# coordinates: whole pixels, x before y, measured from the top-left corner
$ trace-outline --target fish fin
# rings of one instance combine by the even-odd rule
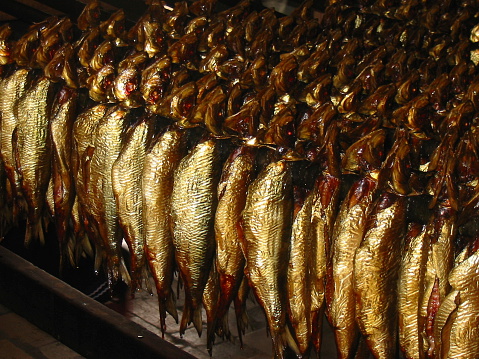
[[[166,299],[165,306],[166,311],[174,318],[177,324],[178,324],[178,314],[176,306],[176,300],[174,292],[171,290],[170,289],[169,294]]]
[[[281,335],[282,336],[283,346],[287,345],[289,348],[293,350],[295,354],[299,357],[301,357],[301,353],[297,344],[293,336],[292,335],[290,330],[288,326],[285,326],[285,329]]]
[[[234,300],[234,307],[236,319],[237,329],[238,334],[240,343],[240,347],[243,348],[243,339],[242,337],[245,333],[248,326],[248,322],[249,322],[247,314],[241,300],[236,296]]]
[[[194,310],[192,316],[192,321],[196,329],[199,336],[201,337],[203,323],[202,320],[202,304],[199,304]]]
[[[202,304],[199,304],[195,309],[191,302],[191,297],[188,295],[186,295],[185,304],[183,310],[183,314],[181,319],[180,328],[180,337],[184,334],[187,327],[192,321],[197,332],[199,337],[201,337],[202,329]]]
[[[123,282],[129,286],[131,285],[131,278],[127,267],[125,262],[123,258],[120,259],[119,269],[120,277]]]
[[[211,358],[212,356],[212,351],[215,340],[216,329],[218,320],[216,317],[214,319],[207,322],[207,349],[210,356]],[[196,324],[195,322],[195,326],[196,328]]]

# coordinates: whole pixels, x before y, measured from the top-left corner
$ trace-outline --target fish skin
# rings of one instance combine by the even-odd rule
[[[397,281],[399,272],[400,260],[406,225],[406,212],[407,204],[406,197],[384,192],[376,201],[372,211],[368,218],[367,230],[360,246],[356,251],[354,263],[354,291],[356,299],[356,316],[359,327],[372,353],[375,358],[395,358],[397,353]]]
[[[126,130],[128,111],[117,106],[113,106],[99,122],[95,128],[93,147],[88,147],[85,152],[89,158],[83,165],[86,193],[83,209],[87,217],[88,223],[98,235],[97,261],[106,260],[107,277],[110,288],[121,280],[129,284],[129,276],[122,257],[121,250],[122,233],[119,224],[116,202],[113,190],[112,175],[112,166],[120,154]]]
[[[155,282],[158,297],[161,328],[163,334],[166,329],[165,322],[166,312],[170,313],[178,323],[178,314],[176,308],[176,300],[172,286],[175,264],[173,240],[171,228],[170,205],[174,173],[185,152],[184,145],[184,131],[177,129],[172,129],[167,131],[155,140],[151,148],[146,155],[143,169],[142,180],[143,220],[146,250],[149,266]]]
[[[310,272],[311,266],[314,265],[312,253],[314,242],[313,237],[314,235],[312,222],[313,202],[314,196],[312,192],[303,200],[305,202],[296,204],[295,207],[299,207],[294,217],[292,224],[291,242],[290,249],[289,263],[287,271],[287,297],[289,320],[294,330],[295,339],[298,344],[299,352],[303,355],[306,353],[310,346],[312,331],[312,316],[311,309],[313,300],[311,290],[312,282],[311,278],[314,274]]]
[[[353,285],[354,260],[356,251],[359,247],[365,231],[366,219],[373,202],[373,197],[377,183],[369,177],[363,177],[354,183],[347,196],[342,202],[333,229],[331,240],[331,250],[332,280],[328,282],[328,286],[327,311],[329,319],[334,331],[337,346],[338,358],[350,358],[354,356],[360,335],[359,328],[356,322],[356,313]]]
[[[142,182],[142,176],[146,149],[151,138],[152,125],[149,118],[147,117],[129,129],[125,139],[124,145],[112,167],[111,176],[117,211],[119,222],[124,234],[124,238],[127,243],[130,250],[131,280],[131,288],[132,292],[145,287],[150,293],[151,291],[148,276],[148,268],[145,250],[145,237],[143,225]]]
[[[217,319],[222,320],[222,325],[219,329],[221,336],[222,334],[221,330],[224,326],[228,327],[228,317],[226,316],[219,318],[217,316],[218,305],[221,291],[218,271],[216,268],[216,262],[213,261],[205,288],[203,294],[203,304],[205,309],[207,321],[207,349],[211,357],[215,336]]]
[[[420,335],[424,323],[421,321],[419,314],[424,292],[424,281],[425,269],[429,244],[426,240],[426,227],[418,224],[410,224],[406,238],[405,245],[402,257],[399,277],[398,292],[398,304],[399,340],[400,346],[405,356],[409,358],[424,359],[425,353],[423,346],[423,341]]]
[[[229,307],[237,294],[243,278],[245,259],[241,247],[240,239],[236,226],[241,217],[241,213],[245,206],[247,189],[253,178],[255,163],[254,150],[246,147],[238,147],[225,162],[218,188],[218,203],[215,218],[216,260],[216,266],[219,276],[221,292],[218,309],[218,319],[227,316]],[[221,328],[226,332],[229,328]],[[239,330],[239,335],[241,338],[241,331]],[[236,319],[240,322],[240,317]]]
[[[175,172],[171,203],[173,241],[175,248],[175,256],[181,277],[185,286],[185,306],[180,325],[180,335],[184,334],[187,325],[192,322],[200,336],[202,330],[201,313],[203,292],[207,281],[215,250],[214,227],[214,217],[217,199],[216,191],[219,174],[219,157],[216,140],[210,139],[197,144],[184,159],[183,158]]]
[[[47,78],[43,77],[36,82],[15,105],[14,111],[17,117],[18,122],[12,137],[16,167],[20,175],[21,186],[27,205],[27,228],[25,236],[25,243],[27,247],[34,239],[38,239],[40,243],[44,243],[44,236],[42,224],[45,209],[46,195],[51,174],[51,161],[52,157],[50,131],[50,119],[53,96],[54,86]]]
[[[19,211],[18,204],[20,203],[21,191],[19,175],[16,169],[12,143],[12,136],[18,121],[17,116],[14,111],[15,105],[24,94],[30,86],[32,71],[27,69],[19,69],[2,81],[2,89],[0,97],[0,111],[1,115],[0,128],[1,134],[0,153],[10,185],[10,194],[8,200],[14,208],[13,212],[14,219],[18,217]]]
[[[334,224],[338,212],[340,201],[340,188],[341,181],[337,176],[333,175],[328,171],[324,171],[317,180],[314,186],[312,194],[313,198],[312,218],[313,234],[313,238],[311,268],[311,281],[312,301],[311,305],[312,319],[312,336],[313,344],[317,352],[320,352],[321,342],[321,330],[323,313],[326,308],[326,297],[328,289],[328,275],[331,275],[332,268],[331,247]]]
[[[457,212],[450,207],[439,204],[435,209],[427,225],[426,234],[429,245],[427,260],[424,277],[424,296],[421,304],[420,315],[424,325],[421,331],[424,342],[423,346],[426,351],[434,352],[434,336],[432,332],[427,330],[427,323],[429,317],[433,322],[435,315],[431,310],[429,303],[432,296],[437,295],[438,306],[449,292],[451,288],[448,279],[449,273],[453,267],[454,263],[454,241],[458,230],[457,223]],[[437,286],[436,293],[434,293],[435,285]]]
[[[70,237],[69,226],[75,193],[72,163],[73,124],[75,119],[78,94],[73,90],[65,87],[58,92],[50,123],[50,130],[52,142],[53,159],[52,164],[53,193],[54,203],[54,220],[60,247],[61,258],[60,269],[64,263],[63,259],[68,258],[71,264],[75,265],[73,250],[67,251],[68,246],[71,250],[72,243],[66,243],[75,237]]]
[[[456,314],[450,328],[450,333],[448,346],[444,345],[443,348],[448,348],[448,351],[444,350],[442,358],[477,358],[479,355],[479,341],[477,340],[479,333],[479,295],[479,277],[477,273],[477,269],[479,265],[479,252],[475,252],[452,269],[449,276],[449,281],[454,291],[459,291],[459,296]]]
[[[94,136],[96,127],[101,120],[106,114],[109,107],[103,104],[99,104],[82,111],[77,117],[73,125],[73,143],[72,166],[76,192],[75,201],[78,204],[73,206],[72,219],[76,237],[81,238],[89,237],[93,241],[96,246],[101,247],[101,242],[99,233],[95,230],[96,228],[88,223],[87,215],[89,207],[88,202],[88,192],[87,185],[90,174],[85,170],[88,168],[94,146]],[[95,263],[95,270],[99,271],[99,263]],[[96,258],[100,259],[100,255]],[[86,152],[89,148],[89,153]]]
[[[275,355],[279,358],[283,358],[286,345],[297,347],[286,324],[286,279],[293,209],[292,178],[292,171],[289,163],[279,160],[268,165],[250,185],[239,228],[243,232],[241,237],[243,252],[246,259],[245,273],[259,303],[265,311],[269,329],[272,338]]]

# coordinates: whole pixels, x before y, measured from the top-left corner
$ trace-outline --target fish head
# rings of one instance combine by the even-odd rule
[[[145,37],[143,46],[143,50],[147,53],[150,58],[153,58],[155,55],[165,53],[167,48],[167,36],[163,31],[160,23],[156,22],[144,22],[143,26]]]
[[[213,48],[209,53],[204,59],[200,61],[199,68],[200,73],[216,72],[219,65],[229,58],[229,53],[225,45],[221,44]]]
[[[90,61],[89,67],[94,71],[98,71],[106,65],[111,65],[115,62],[115,57],[114,46],[112,42],[108,40],[104,40],[96,49]]]
[[[217,3],[217,0],[198,0],[189,5],[189,11],[193,14],[199,17],[207,16],[211,15]]]
[[[163,23],[163,30],[171,36],[172,38],[177,39],[181,37],[184,33],[184,27],[186,23],[189,13],[188,5],[186,1],[176,1],[172,11],[166,13],[165,17],[165,21]]]
[[[97,47],[102,43],[102,38],[98,26],[89,30],[83,37],[80,41],[77,52],[78,59],[81,65],[86,68],[90,68],[90,63]]]
[[[126,39],[127,35],[125,24],[126,22],[126,17],[123,9],[119,9],[113,13],[110,17],[99,25],[100,31],[105,39],[110,40]]]
[[[165,56],[155,61],[155,62],[143,70],[141,76],[140,91],[142,94],[143,98],[147,105],[153,105],[158,103],[163,98],[171,76],[171,59],[167,56]]]
[[[270,76],[270,81],[274,87],[279,97],[289,92],[293,89],[297,82],[298,62],[294,56],[288,56],[272,69]]]
[[[87,86],[89,90],[89,95],[92,100],[99,102],[110,102],[114,101],[113,88],[114,81],[116,76],[115,70],[112,65],[104,65],[98,72],[91,76],[87,80]]]
[[[0,64],[1,66],[9,64],[13,62],[12,54],[13,50],[13,43],[10,39],[13,31],[10,25],[6,24],[0,26]]]
[[[125,107],[129,108],[133,108],[138,107],[142,105],[142,101],[141,94],[139,89],[140,85],[140,74],[139,70],[135,67],[128,67],[119,73],[115,79],[113,85],[113,92],[116,99]]]
[[[176,42],[168,48],[168,55],[171,57],[172,63],[180,64],[188,62],[195,62],[196,54],[196,50],[198,42],[198,37],[194,34],[190,33],[183,36]]]
[[[382,164],[384,153],[384,144],[386,137],[386,133],[384,129],[377,129],[357,141],[348,147],[342,160],[342,167],[345,171],[353,173],[359,173],[363,172],[368,173],[372,173],[378,171]]]
[[[77,19],[77,25],[80,30],[85,31],[88,29],[97,27],[100,23],[101,7],[99,0],[89,0],[87,4]]]

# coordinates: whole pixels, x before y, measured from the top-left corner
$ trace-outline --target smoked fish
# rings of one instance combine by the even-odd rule
[[[246,259],[245,273],[259,303],[265,312],[275,354],[279,358],[284,358],[284,350],[287,345],[299,351],[286,324],[286,287],[287,267],[289,256],[289,248],[293,210],[292,175],[291,165],[284,161],[277,161],[268,165],[251,184],[248,190],[246,201],[239,227],[242,233],[241,238],[243,251]]]
[[[172,224],[170,215],[171,197],[174,173],[182,158],[185,151],[184,131],[172,128],[166,131],[154,140],[150,150],[146,154],[143,168],[142,179],[143,221],[146,252],[150,269],[154,280],[158,297],[161,328],[164,334],[166,313],[170,313],[178,323],[178,316],[174,291],[171,287],[173,282],[175,265],[174,250],[171,228]]]
[[[185,287],[185,304],[180,326],[180,334],[184,334],[187,325],[192,322],[200,336],[202,329],[201,313],[203,294],[214,257],[215,250],[214,221],[217,199],[217,186],[219,178],[219,162],[218,145],[215,139],[209,139],[201,142],[192,149],[187,156],[183,158],[175,172],[171,202],[172,228],[176,262]]]
[[[43,76],[15,103],[14,112],[18,122],[12,135],[13,150],[15,157],[15,163],[19,174],[22,191],[27,204],[27,225],[24,244],[29,245],[34,239],[38,239],[40,243],[44,243],[44,229],[42,224],[45,213],[46,196],[51,174],[51,162],[52,158],[50,130],[50,119],[55,85]]]
[[[121,250],[122,234],[118,218],[117,206],[113,190],[112,171],[113,166],[120,153],[127,128],[127,118],[129,111],[115,106],[110,109],[95,127],[93,147],[89,147],[92,153],[86,150],[88,157],[83,166],[86,194],[83,205],[83,209],[88,221],[88,225],[94,227],[94,233],[98,233],[97,248],[97,264],[106,261],[106,270],[110,289],[118,282],[122,280],[129,284],[130,277],[125,265]]]
[[[147,117],[136,124],[125,134],[124,145],[119,154],[112,167],[111,173],[113,194],[114,194],[119,222],[124,234],[124,238],[127,243],[130,250],[131,280],[131,288],[133,292],[139,289],[144,288],[151,292],[148,274],[148,267],[145,250],[145,236],[143,228],[142,179],[143,168],[146,149],[151,138],[151,132],[152,128],[151,119]]]
[[[254,149],[245,147],[239,147],[231,153],[224,165],[218,188],[218,202],[215,217],[216,261],[216,268],[218,272],[221,290],[217,316],[219,320],[227,316],[229,307],[237,294],[243,278],[245,259],[242,251],[237,225],[246,202],[247,189],[253,178],[255,167]],[[238,333],[241,339],[241,329]],[[223,331],[228,330],[223,326]]]

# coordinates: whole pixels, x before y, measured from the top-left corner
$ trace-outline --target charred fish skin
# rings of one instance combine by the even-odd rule
[[[71,264],[75,266],[74,253],[74,248],[71,248],[72,243],[66,243],[70,239],[69,226],[75,193],[72,162],[73,125],[76,113],[76,106],[78,97],[77,92],[71,89],[65,87],[58,92],[50,124],[50,130],[52,142],[53,159],[52,170],[54,205],[54,220],[60,247],[62,262],[59,267],[63,267],[63,258],[68,258]],[[70,244],[70,248],[66,247]]]
[[[328,317],[334,330],[338,354],[338,358],[350,358],[354,357],[358,343],[360,334],[356,319],[356,311],[353,284],[354,260],[356,251],[359,247],[365,231],[366,219],[373,202],[373,198],[377,185],[376,181],[366,176],[354,183],[349,191],[347,196],[342,202],[333,228],[331,250],[332,279],[328,284],[330,293],[327,299],[327,307]]]
[[[243,277],[245,261],[244,255],[242,251],[239,235],[236,225],[240,219],[246,202],[246,195],[248,187],[253,178],[255,167],[255,153],[254,149],[242,146],[233,151],[225,163],[223,169],[221,178],[218,187],[218,203],[215,215],[216,260],[216,266],[219,276],[221,292],[218,309],[218,318],[220,319],[227,315],[229,306],[236,296]],[[239,330],[239,335],[241,338],[241,331]]]
[[[286,324],[286,286],[287,266],[289,255],[290,230],[292,221],[292,172],[290,164],[284,161],[278,161],[268,165],[252,183],[249,187],[245,206],[239,226],[242,233],[242,247],[246,260],[245,273],[258,301],[265,312],[273,343],[275,355],[279,358],[283,358],[286,345],[297,347]]]
[[[41,243],[45,242],[42,223],[46,202],[45,198],[51,174],[51,153],[50,120],[54,86],[47,78],[43,77],[34,84],[15,105],[14,112],[19,120],[12,137],[16,166],[20,175],[21,188],[27,204],[27,230],[25,236],[25,244],[29,245],[34,239],[38,239]]]
[[[406,357],[421,359],[425,357],[425,353],[421,336],[421,329],[423,325],[419,315],[424,293],[424,274],[428,251],[429,247],[425,237],[426,231],[426,227],[416,223],[412,223],[409,227],[405,242],[405,246],[402,257],[399,277],[398,292],[398,311],[399,333],[399,340],[400,346]]]
[[[372,353],[375,358],[392,358],[397,356],[397,281],[399,272],[400,258],[406,226],[406,212],[407,204],[406,197],[386,192],[377,199],[368,221],[368,228],[360,246],[356,251],[354,263],[354,291],[357,299],[356,306],[356,315],[360,329]]]
[[[175,263],[173,241],[171,229],[170,205],[174,173],[183,157],[184,150],[184,131],[177,129],[170,129],[155,140],[151,148],[146,155],[143,169],[142,182],[143,217],[146,251],[151,272],[154,279],[158,296],[161,328],[165,331],[165,324],[166,312],[170,313],[178,323],[178,314],[176,308],[176,302],[173,289],[171,288],[173,280]]]
[[[202,330],[201,313],[203,292],[207,281],[215,250],[214,227],[214,217],[217,199],[217,187],[219,168],[218,142],[214,138],[198,143],[181,162],[175,172],[171,203],[172,228],[176,262],[178,266],[180,274],[185,286],[185,306],[180,325],[180,334],[184,333],[187,325],[192,321],[199,335]]]
[[[129,284],[130,278],[121,254],[121,246],[122,234],[119,224],[116,200],[114,195],[112,179],[112,168],[121,151],[127,124],[128,111],[114,105],[105,115],[96,126],[94,133],[94,144],[90,149],[89,158],[83,167],[86,191],[86,196],[83,208],[89,224],[98,235],[97,262],[106,259],[108,282],[111,289],[120,279]]]
[[[120,225],[123,230],[124,237],[130,249],[131,261],[131,288],[133,292],[143,287],[143,282],[147,290],[151,291],[148,276],[148,268],[145,250],[145,237],[143,225],[143,217],[142,212],[143,208],[141,191],[144,160],[148,143],[151,137],[152,125],[147,117],[129,130],[125,143],[113,165],[111,171],[113,191],[117,208],[117,212]]]

